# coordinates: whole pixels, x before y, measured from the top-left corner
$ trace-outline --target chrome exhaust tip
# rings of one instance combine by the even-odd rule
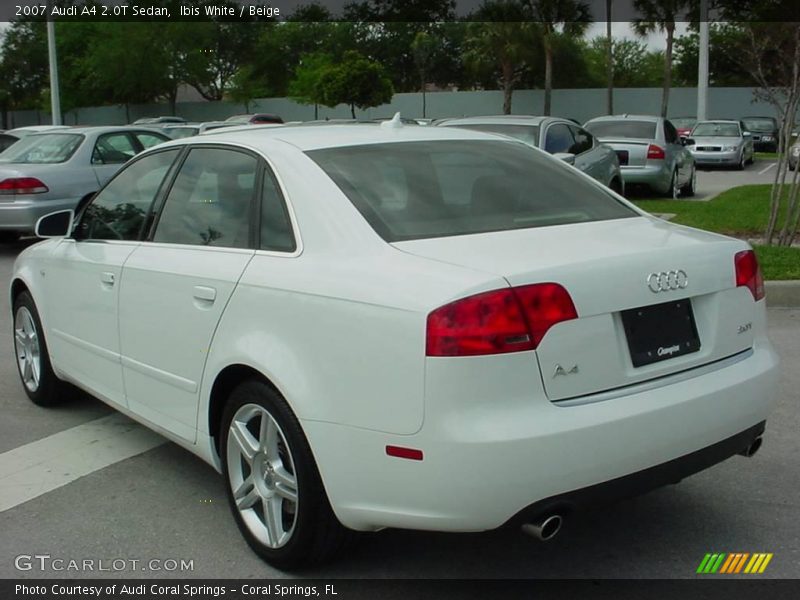
[[[548,516],[535,523],[526,523],[522,525],[522,531],[527,534],[541,541],[547,541],[554,538],[559,532],[562,526],[563,520],[561,516],[556,514]]]
[[[755,455],[761,447],[763,442],[762,437],[758,436],[747,448],[738,453],[741,455],[747,457],[751,457]]]

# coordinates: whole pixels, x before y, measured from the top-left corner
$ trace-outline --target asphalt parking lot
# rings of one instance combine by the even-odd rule
[[[579,515],[567,522],[563,533],[550,543],[540,543],[514,530],[459,535],[400,531],[387,531],[363,536],[349,554],[334,564],[298,574],[302,577],[493,578],[692,578],[706,552],[769,552],[775,555],[763,577],[796,578],[800,576],[800,479],[800,442],[797,404],[800,374],[800,310],[771,309],[769,331],[783,362],[780,399],[768,424],[763,449],[752,459],[737,457],[680,483],[643,496]],[[66,485],[0,511],[0,577],[186,577],[266,578],[287,576],[260,561],[247,547],[229,513],[222,480],[212,469],[181,448],[160,438],[143,446],[149,449],[119,461],[108,460]],[[44,410],[31,404],[21,389],[14,364],[7,289],[14,258],[25,243],[0,247],[0,404],[0,485],[6,485],[14,456],[32,442],[51,440],[48,452],[37,459],[44,465],[61,454],[58,434],[109,416],[112,411],[97,401],[83,397],[56,409]],[[85,572],[15,568],[19,555],[46,555],[66,560],[126,560],[124,569]],[[63,475],[38,468],[34,461],[30,469],[39,478],[24,482],[27,486],[49,488],[49,479]],[[102,452],[89,444],[79,450],[89,462]],[[168,570],[171,561],[191,561],[192,570]],[[141,566],[156,558],[162,570]],[[124,425],[128,432],[139,426]]]

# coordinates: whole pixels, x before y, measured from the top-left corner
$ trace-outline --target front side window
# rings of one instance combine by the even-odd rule
[[[582,128],[575,126],[569,127],[572,131],[575,141],[574,145],[570,148],[569,152],[578,155],[593,148],[594,142],[592,135]]]
[[[67,133],[53,133],[51,134],[41,134],[25,137],[8,148],[3,154],[4,162],[19,164],[49,164],[65,162],[73,155],[84,139],[84,135]]]
[[[558,123],[550,126],[547,130],[544,149],[551,154],[560,153],[569,153],[575,142],[571,132],[567,125]]]
[[[178,148],[145,156],[120,171],[103,190],[98,193],[82,214],[76,234],[76,239],[113,240],[138,240],[150,208],[169,168],[179,153]]]
[[[127,133],[113,133],[99,136],[96,142],[92,157],[92,164],[120,164],[126,162],[138,153],[134,147],[133,143]]]
[[[570,167],[518,142],[481,140],[439,140],[430,141],[387,143],[313,150],[306,153],[337,185],[379,235],[387,242],[539,227],[638,216],[636,212],[593,183],[573,176]]]
[[[250,247],[252,212],[258,162],[252,155],[232,150],[216,148],[195,148],[190,151],[179,172],[166,200],[152,241],[183,244],[243,248]]]

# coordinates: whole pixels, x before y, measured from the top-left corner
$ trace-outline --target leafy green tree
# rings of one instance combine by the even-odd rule
[[[335,63],[329,55],[322,53],[315,53],[304,56],[295,71],[295,76],[289,86],[289,94],[292,99],[303,104],[313,104],[315,108],[315,119],[318,118],[318,105],[325,100],[320,84],[323,72],[333,67]]]
[[[636,40],[620,39],[613,42],[613,83],[614,87],[626,88],[631,87],[658,87],[662,82],[663,52],[649,50],[646,43]],[[606,36],[599,36],[592,39],[586,47],[585,53],[591,80],[598,86],[605,81],[607,74],[607,56],[608,42]]]
[[[49,85],[47,54],[46,27],[44,21],[14,21],[4,32],[2,43],[2,61],[0,65],[0,76],[9,97],[9,108],[14,109],[27,109],[38,108],[39,91]]]
[[[675,25],[677,21],[685,20],[686,15],[695,8],[696,0],[634,0],[634,8],[644,16],[633,23],[634,32],[643,37],[657,30],[666,33],[666,47],[664,55],[663,82],[661,116],[667,116],[672,74],[673,47],[675,30]]]
[[[583,35],[591,20],[589,8],[587,4],[578,0],[525,0],[526,5],[539,25],[541,32],[541,40],[545,56],[545,78],[544,115],[550,115],[551,106],[554,39],[558,31],[570,36],[579,37]]]
[[[755,84],[753,78],[743,63],[742,58],[748,40],[746,32],[742,26],[736,23],[711,23],[709,29],[709,85],[726,87],[751,86]],[[675,39],[673,72],[678,85],[696,86],[699,55],[699,35],[695,30]]]
[[[466,36],[464,62],[476,74],[489,72],[496,76],[503,91],[503,114],[510,114],[514,88],[530,64],[531,49],[536,39],[535,25],[524,20],[524,13],[520,3],[507,0],[494,0],[483,4],[472,18],[476,21],[469,23]]]
[[[431,35],[423,31],[419,31],[411,44],[411,48],[417,68],[419,72],[420,82],[420,88],[422,95],[422,117],[426,118],[426,105],[427,71],[430,65],[431,59],[436,49],[437,42]]]
[[[355,51],[346,51],[343,56],[341,61],[335,64],[330,64],[319,72],[319,79],[317,83],[320,103],[329,107],[334,107],[340,104],[346,104],[350,106],[352,116],[355,120],[355,108],[364,109],[381,105],[390,102],[394,93],[391,81],[380,63],[369,59]]]

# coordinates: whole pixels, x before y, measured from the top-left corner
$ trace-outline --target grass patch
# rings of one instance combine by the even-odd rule
[[[710,201],[662,200],[635,200],[635,204],[649,213],[670,213],[675,214],[671,222],[738,237],[760,237],[766,231],[769,215],[769,197],[771,184],[741,186],[728,190]],[[793,247],[757,246],[755,249],[760,261],[765,279],[772,280],[800,279],[800,248]],[[780,216],[778,228],[783,225],[783,215]]]
[[[753,156],[757,159],[763,159],[776,160],[779,158],[780,154],[776,152],[755,152]]]

